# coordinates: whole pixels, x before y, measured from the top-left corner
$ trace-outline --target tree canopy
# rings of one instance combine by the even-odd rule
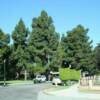
[[[83,71],[87,71],[91,72],[91,69],[95,68],[94,67],[93,61],[94,62],[92,58],[93,56],[91,43],[93,42],[89,41],[89,37],[87,35],[88,29],[85,29],[82,25],[78,25],[77,27],[70,31],[68,31],[66,36],[62,38],[62,43],[64,50],[64,54],[63,59],[65,63],[65,67],[67,63],[67,67],[70,67],[76,69],[81,69]]]
[[[88,34],[89,29],[85,28],[81,25],[77,25],[76,27],[69,31],[64,35],[63,34],[60,39],[60,35],[62,35],[58,33],[55,28],[52,17],[48,15],[48,13],[47,12],[43,10],[39,16],[32,19],[32,29],[30,32],[29,30],[26,26],[23,20],[21,18],[15,27],[11,35],[11,38],[10,40],[10,33],[9,35],[4,32],[0,29],[0,80],[3,76],[3,70],[4,62],[6,59],[6,63],[5,63],[8,76],[9,77],[13,76],[13,78],[16,76],[15,73],[24,74],[26,80],[27,76],[27,71],[29,74],[44,73],[44,71],[47,75],[51,69],[53,71],[58,71],[60,67],[69,67],[70,69],[81,70],[82,72],[87,71],[91,74],[91,75],[96,73],[98,69],[99,71],[100,69],[100,42],[95,49],[93,49],[92,44],[92,42],[89,37]],[[11,39],[14,42],[9,43]]]
[[[36,18],[33,18],[32,23],[32,31],[30,35],[29,41],[29,45],[30,51],[32,55],[33,60],[32,62],[36,64],[38,64],[42,66],[47,66],[52,60],[54,53],[56,52],[59,40],[59,36],[58,35],[56,31],[55,33],[55,28],[53,24],[52,18],[49,16],[48,16],[47,12],[43,11],[42,11],[40,16]]]
[[[13,44],[11,57],[12,63],[13,61],[16,67],[17,71],[20,70],[20,71],[25,70],[28,68],[28,62],[30,58],[28,57],[30,57],[28,51],[27,47],[28,47],[27,39],[28,39],[29,32],[24,23],[22,19],[20,19],[13,32],[12,33],[12,38],[14,43]]]
[[[10,37],[7,33],[6,35],[0,28],[0,78],[3,78],[3,71],[4,63],[7,63],[4,61],[7,61],[9,56],[10,49],[9,46]]]
[[[99,42],[96,48],[95,47],[95,52],[96,64],[98,70],[100,71],[100,44]]]

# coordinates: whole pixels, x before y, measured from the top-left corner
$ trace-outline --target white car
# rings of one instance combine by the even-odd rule
[[[34,83],[41,83],[46,81],[46,77],[43,75],[37,75],[35,79],[34,78]]]
[[[57,76],[53,78],[52,83],[54,85],[61,85],[62,83],[62,82],[58,76]]]

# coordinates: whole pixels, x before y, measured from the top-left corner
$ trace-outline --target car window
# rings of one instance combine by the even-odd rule
[[[59,76],[55,76],[54,78],[59,78]]]
[[[37,78],[41,78],[41,76],[37,76]]]

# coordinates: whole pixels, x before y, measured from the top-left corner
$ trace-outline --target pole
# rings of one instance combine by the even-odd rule
[[[4,58],[4,86],[6,86],[6,74],[5,63],[6,60]]]

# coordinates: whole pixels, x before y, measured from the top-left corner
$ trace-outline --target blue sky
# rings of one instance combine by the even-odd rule
[[[85,28],[89,28],[90,29],[88,33],[88,35],[93,42],[93,45],[95,48],[96,44],[96,43],[100,42],[100,0],[0,0],[0,28],[4,30],[3,31],[7,33],[11,33],[13,30],[15,26],[21,17],[23,19],[27,27],[29,27],[31,30],[32,18],[35,17],[39,16],[41,11],[44,10],[46,10],[50,16],[52,16],[57,33],[58,32],[61,34],[65,33],[69,30],[70,30],[75,27],[77,26],[75,25],[82,24]]]

